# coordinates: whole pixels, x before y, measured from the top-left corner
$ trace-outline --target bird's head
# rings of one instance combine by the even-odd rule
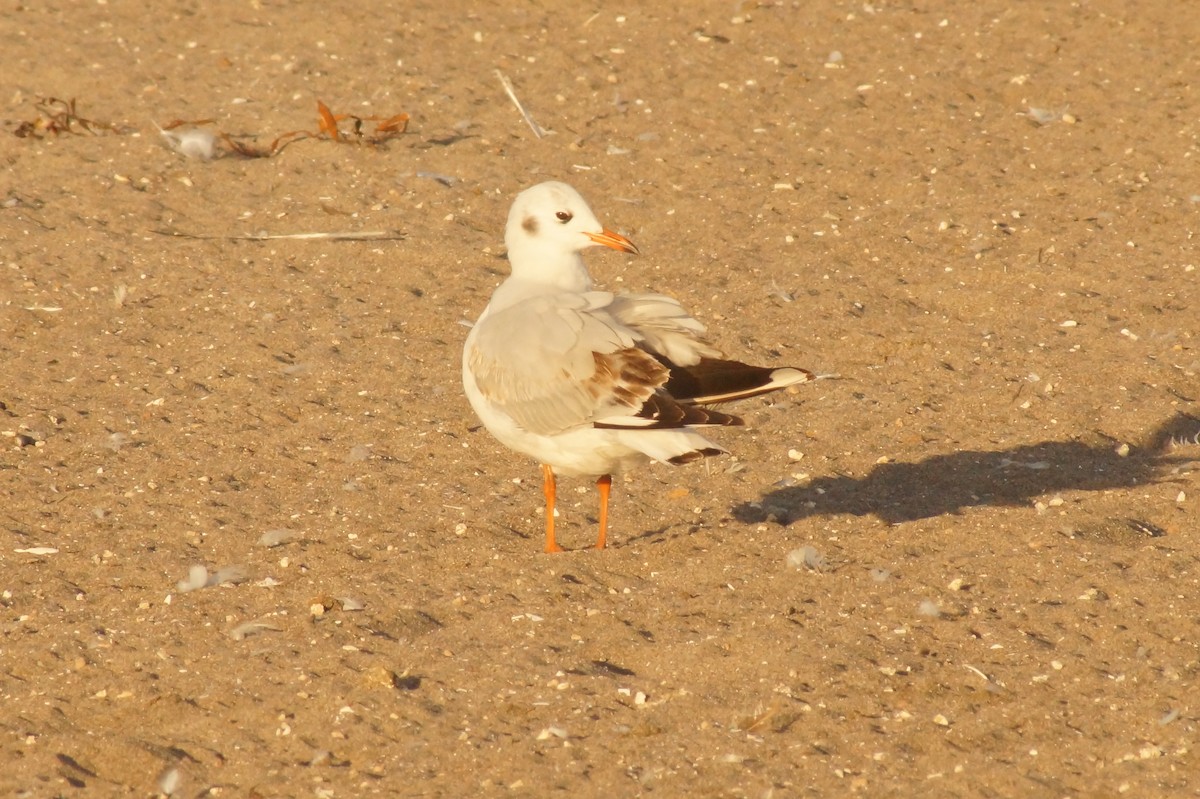
[[[604,228],[579,193],[569,185],[559,182],[544,182],[521,192],[514,201],[507,222],[505,240],[514,275],[529,279],[540,279],[557,283],[583,268],[579,253],[588,247],[602,245],[627,253],[638,254],[638,249],[629,239],[611,230]]]

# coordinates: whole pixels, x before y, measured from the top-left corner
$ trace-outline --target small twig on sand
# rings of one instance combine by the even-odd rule
[[[510,99],[516,107],[537,138],[541,139],[555,131],[545,129],[538,125],[517,97],[511,82],[498,68],[495,73],[501,82],[504,89]]]
[[[215,235],[191,234],[175,230],[153,230],[160,235],[196,239],[239,240],[250,241],[289,240],[365,241],[386,240],[404,240],[407,234],[398,231],[330,232],[318,232],[283,234],[265,234]]]

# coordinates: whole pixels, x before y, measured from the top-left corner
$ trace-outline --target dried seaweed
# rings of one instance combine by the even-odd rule
[[[265,147],[252,142],[257,137],[235,136],[217,129],[213,119],[189,120],[177,119],[157,128],[174,150],[186,156],[206,160],[230,154],[248,158],[266,158],[276,156],[292,143],[304,139],[327,139],[335,142],[378,146],[407,132],[410,116],[405,113],[383,116],[363,116],[335,113],[318,99],[317,130],[295,130],[278,135]],[[36,100],[37,117],[18,124],[12,133],[21,138],[41,138],[66,134],[83,135],[98,135],[104,133],[124,134],[134,131],[129,127],[88,118],[79,113],[75,99],[63,100],[52,96]],[[348,131],[340,127],[348,122]]]
[[[410,118],[408,114],[401,113],[385,117],[334,113],[322,101],[317,100],[318,116],[316,131],[298,130],[290,131],[279,135],[266,146],[259,146],[216,129],[210,136],[225,149],[223,153],[215,153],[205,156],[210,158],[218,154],[230,153],[247,158],[267,158],[277,155],[290,145],[302,139],[326,139],[339,143],[352,143],[372,145],[379,145],[406,132]],[[192,155],[180,145],[178,135],[172,132],[180,128],[201,129],[214,125],[214,120],[185,120],[179,119],[162,126],[160,130],[176,150],[186,155]],[[340,124],[347,121],[351,123],[350,132],[342,132]],[[369,122],[375,123],[372,130],[367,132],[364,125]]]
[[[37,100],[34,104],[39,116],[32,120],[21,122],[13,132],[19,138],[44,138],[49,135],[59,136],[63,134],[86,135],[96,135],[109,132],[118,133],[127,133],[128,129],[111,123],[98,121],[84,117],[78,113],[76,99],[64,100],[53,97],[45,97]]]

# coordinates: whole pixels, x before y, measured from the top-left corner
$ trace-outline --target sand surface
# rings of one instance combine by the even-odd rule
[[[205,2],[101,2],[9,3],[3,13],[0,106],[0,794],[22,797],[686,796],[690,797],[881,796],[1097,797],[1193,795],[1199,789],[1200,363],[1197,231],[1200,208],[1200,24],[1186,2],[797,2],[660,4]],[[460,392],[459,356],[469,325],[507,271],[501,231],[513,195],[542,179],[568,180],[644,254],[589,253],[600,287],[665,292],[683,300],[731,357],[841,376],[739,406],[749,426],[713,434],[734,456],[685,467],[651,466],[615,480],[611,549],[594,551],[596,492],[583,480],[561,482],[561,556],[543,555],[540,472],[482,431]],[[174,152],[155,127],[186,119],[265,151],[281,133],[318,130],[317,100],[343,115],[343,140],[299,138],[269,157],[243,158],[222,138],[209,162]],[[498,69],[548,136],[538,139],[502,90]],[[374,135],[376,120],[409,114],[407,132]],[[350,241],[252,237],[352,233]]]

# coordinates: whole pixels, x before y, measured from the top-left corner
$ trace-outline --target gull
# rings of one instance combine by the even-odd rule
[[[676,465],[728,452],[703,436],[698,427],[743,425],[741,418],[704,406],[755,396],[815,379],[805,369],[760,367],[729,360],[703,337],[705,330],[673,297],[650,293],[621,294],[594,290],[580,252],[597,245],[636,255],[639,249],[627,238],[603,226],[578,192],[563,182],[544,182],[519,193],[511,207],[504,235],[512,274],[499,286],[467,337],[462,358],[465,395],[484,426],[500,443],[541,463],[544,482],[546,552],[562,552],[554,533],[557,476],[595,478],[599,496],[598,550],[606,546],[612,473],[650,460]]]

